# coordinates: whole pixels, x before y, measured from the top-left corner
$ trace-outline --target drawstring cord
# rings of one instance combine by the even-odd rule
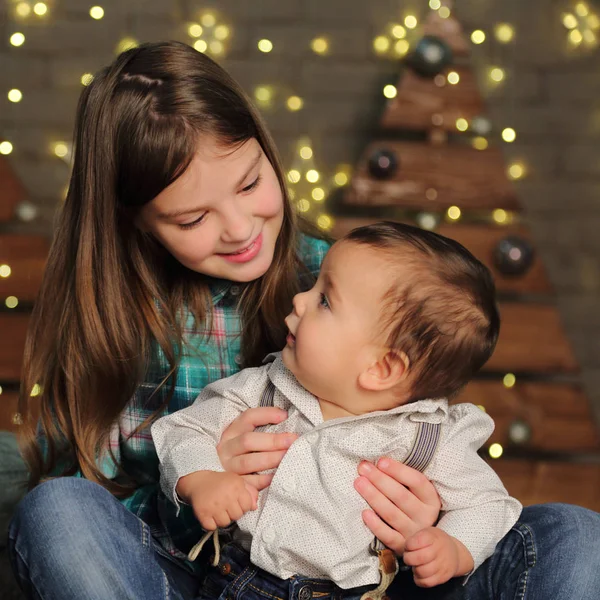
[[[219,563],[220,559],[220,544],[219,540],[218,529],[213,531],[207,531],[200,540],[190,551],[187,558],[191,562],[195,561],[204,546],[211,536],[213,537],[214,551],[214,558],[211,565],[216,567]]]

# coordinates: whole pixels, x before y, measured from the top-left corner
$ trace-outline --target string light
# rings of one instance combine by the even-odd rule
[[[452,71],[448,73],[447,78],[448,82],[453,85],[459,84],[460,78],[459,74],[455,71]]]
[[[502,132],[502,138],[505,142],[510,143],[514,142],[516,138],[516,133],[514,129],[512,128],[505,128]]]
[[[217,40],[214,40],[209,43],[209,48],[212,54],[217,55],[221,55],[224,51],[224,46],[221,41]]]
[[[10,40],[11,45],[16,46],[14,47],[19,47],[23,45],[25,41],[25,37],[23,33],[19,32],[16,32],[11,35]]]
[[[508,216],[507,212],[503,209],[495,209],[492,214],[492,217],[495,222],[499,224],[502,224],[506,222],[508,218]]]
[[[507,171],[509,177],[513,180],[518,180],[524,177],[525,173],[525,168],[523,164],[519,163],[514,163],[509,166]]]
[[[197,23],[191,23],[188,27],[188,32],[189,36],[195,38],[199,38],[203,33],[203,29],[201,25]]]
[[[418,26],[418,22],[417,18],[413,15],[407,15],[404,20],[404,25],[409,29],[414,29]]]
[[[297,183],[300,181],[301,175],[299,171],[295,169],[293,169],[288,172],[288,180],[292,183]]]
[[[269,53],[273,49],[273,45],[271,41],[267,39],[261,39],[258,43],[258,48],[261,52],[265,53]]]
[[[300,212],[307,212],[309,211],[311,206],[309,201],[307,199],[303,198],[298,201],[297,206],[297,207]]]
[[[501,444],[497,443],[492,443],[494,444],[491,444],[488,451],[491,458],[496,459],[500,458],[502,456],[503,452],[503,448]]]
[[[323,55],[327,53],[329,49],[329,45],[327,40],[323,37],[319,37],[311,40],[311,48],[314,52],[318,54]]]
[[[4,141],[0,143],[0,154],[5,155],[6,155],[10,154],[13,150],[13,145],[8,141]]]
[[[229,28],[225,25],[221,24],[221,25],[216,26],[214,30],[214,37],[218,40],[222,41],[228,39],[230,32]]]
[[[43,16],[47,14],[48,10],[48,6],[44,3],[43,2],[39,2],[34,5],[33,9],[34,13],[38,16]]]
[[[1,265],[0,266],[0,277],[4,278],[8,278],[11,274],[12,271],[11,268],[8,264],[3,264]]]
[[[317,219],[316,223],[319,228],[325,231],[327,231],[331,229],[333,225],[333,220],[330,216],[323,214],[321,214]]]
[[[306,174],[306,180],[310,182],[311,183],[315,183],[319,180],[320,176],[319,172],[314,169],[310,169]]]
[[[255,90],[254,94],[255,98],[262,106],[267,107],[271,105],[273,96],[273,92],[271,86],[258,86]]]
[[[93,81],[94,77],[93,74],[89,73],[84,73],[81,78],[81,81],[80,79],[82,85],[86,86],[90,85]]]
[[[30,395],[31,397],[35,397],[39,395],[42,391],[42,389],[40,385],[38,384],[34,384]]]
[[[384,54],[389,50],[390,46],[390,41],[387,37],[383,36],[377,36],[373,42],[373,47],[376,53],[380,54]]]
[[[127,36],[121,39],[118,43],[116,49],[117,53],[120,54],[134,48],[138,47],[138,42],[135,38]]]
[[[5,300],[5,304],[7,308],[12,309],[17,307],[19,302],[17,297],[13,296],[8,296]]]
[[[383,90],[383,94],[386,98],[391,99],[395,98],[397,94],[397,88],[393,85],[389,84],[385,86]]]
[[[503,381],[503,385],[507,388],[509,389],[513,387],[516,383],[516,377],[513,373],[508,373],[504,376]]]
[[[508,43],[513,40],[515,35],[515,31],[513,26],[507,23],[501,23],[496,26],[495,31],[495,35],[498,41],[502,43]]]
[[[459,207],[456,206],[452,206],[448,208],[447,212],[447,216],[450,220],[455,221],[459,220],[461,216],[461,211]]]
[[[291,96],[287,99],[286,103],[287,107],[290,111],[297,111],[302,109],[303,107],[303,101],[300,97],[296,96]]]
[[[101,20],[104,16],[104,9],[99,6],[95,6],[91,8],[90,9],[89,13],[92,18],[96,20]]]
[[[395,53],[399,56],[403,56],[407,54],[409,49],[410,49],[410,45],[408,41],[406,40],[398,40],[394,46]]]
[[[469,125],[468,121],[464,118],[460,118],[456,120],[456,129],[462,132],[467,131]]]
[[[17,103],[21,101],[23,96],[21,91],[17,89],[12,89],[8,92],[7,96],[10,102]]]
[[[26,2],[20,2],[16,5],[15,10],[15,12],[17,16],[22,17],[28,17],[31,12],[31,6]]]
[[[394,37],[398,39],[404,39],[406,36],[406,29],[401,25],[397,24],[392,27],[391,32]]]
[[[313,153],[312,149],[308,146],[302,146],[299,150],[299,155],[300,155],[302,159],[307,160],[311,159],[313,157]]]
[[[216,22],[216,18],[213,13],[207,12],[202,15],[200,20],[202,25],[209,28],[215,26]]]
[[[58,142],[54,144],[53,148],[54,154],[58,157],[63,158],[67,156],[69,152],[69,149],[67,145],[63,142]]]
[[[478,137],[473,138],[472,143],[473,147],[478,150],[482,151],[488,148],[489,144],[487,139],[486,138],[481,136],[476,136]]]
[[[486,37],[485,33],[481,30],[474,30],[471,36],[471,39],[473,43],[478,45],[483,43],[485,41]]]
[[[194,44],[193,48],[199,52],[205,53],[208,48],[208,43],[204,40],[197,40]]]
[[[322,202],[325,198],[325,193],[323,189],[319,187],[315,187],[312,191],[311,195],[314,200],[318,202]]]
[[[490,78],[495,82],[501,82],[505,77],[505,73],[503,69],[497,67],[490,69]]]
[[[441,18],[446,19],[450,17],[451,13],[450,8],[446,6],[441,6],[438,12],[438,13]]]

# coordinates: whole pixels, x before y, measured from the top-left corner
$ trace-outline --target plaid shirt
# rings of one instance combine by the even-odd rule
[[[159,463],[149,427],[133,435],[133,431],[163,402],[170,386],[164,386],[149,403],[149,398],[169,370],[169,364],[160,352],[151,365],[145,382],[141,384],[111,432],[110,445],[112,452],[128,473],[133,473],[142,484],[131,496],[123,500],[123,505],[150,525],[153,534],[170,554],[183,559],[202,534],[202,530],[190,507],[186,505],[177,516],[175,506],[159,492]],[[232,375],[240,370],[241,327],[236,305],[240,287],[229,281],[220,280],[211,288],[214,314],[212,335],[207,340],[205,328],[194,328],[193,317],[188,315],[184,332],[187,342],[198,353],[183,356],[179,366],[174,394],[163,414],[168,414],[190,406],[205,386],[212,382]],[[302,235],[299,246],[299,256],[313,276],[317,276],[323,259],[330,246],[327,242]],[[117,477],[117,470],[112,460],[104,460],[103,471],[109,477]],[[313,282],[308,280],[301,282],[303,289],[309,289]]]

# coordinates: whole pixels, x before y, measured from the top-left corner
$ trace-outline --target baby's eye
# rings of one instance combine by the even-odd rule
[[[321,307],[329,309],[330,307],[329,302],[326,296],[322,293],[320,293],[320,299],[319,304]]]

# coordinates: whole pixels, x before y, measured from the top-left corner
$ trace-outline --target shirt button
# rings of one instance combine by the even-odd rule
[[[271,543],[275,540],[276,534],[275,536],[275,531],[271,528],[265,528],[262,533],[262,540],[267,544]]]
[[[232,285],[230,289],[230,293],[234,296],[235,296],[239,295],[240,291],[240,286],[236,285]]]
[[[296,489],[296,484],[294,480],[292,479],[287,479],[283,482],[282,486],[285,492],[291,493],[295,491]]]

